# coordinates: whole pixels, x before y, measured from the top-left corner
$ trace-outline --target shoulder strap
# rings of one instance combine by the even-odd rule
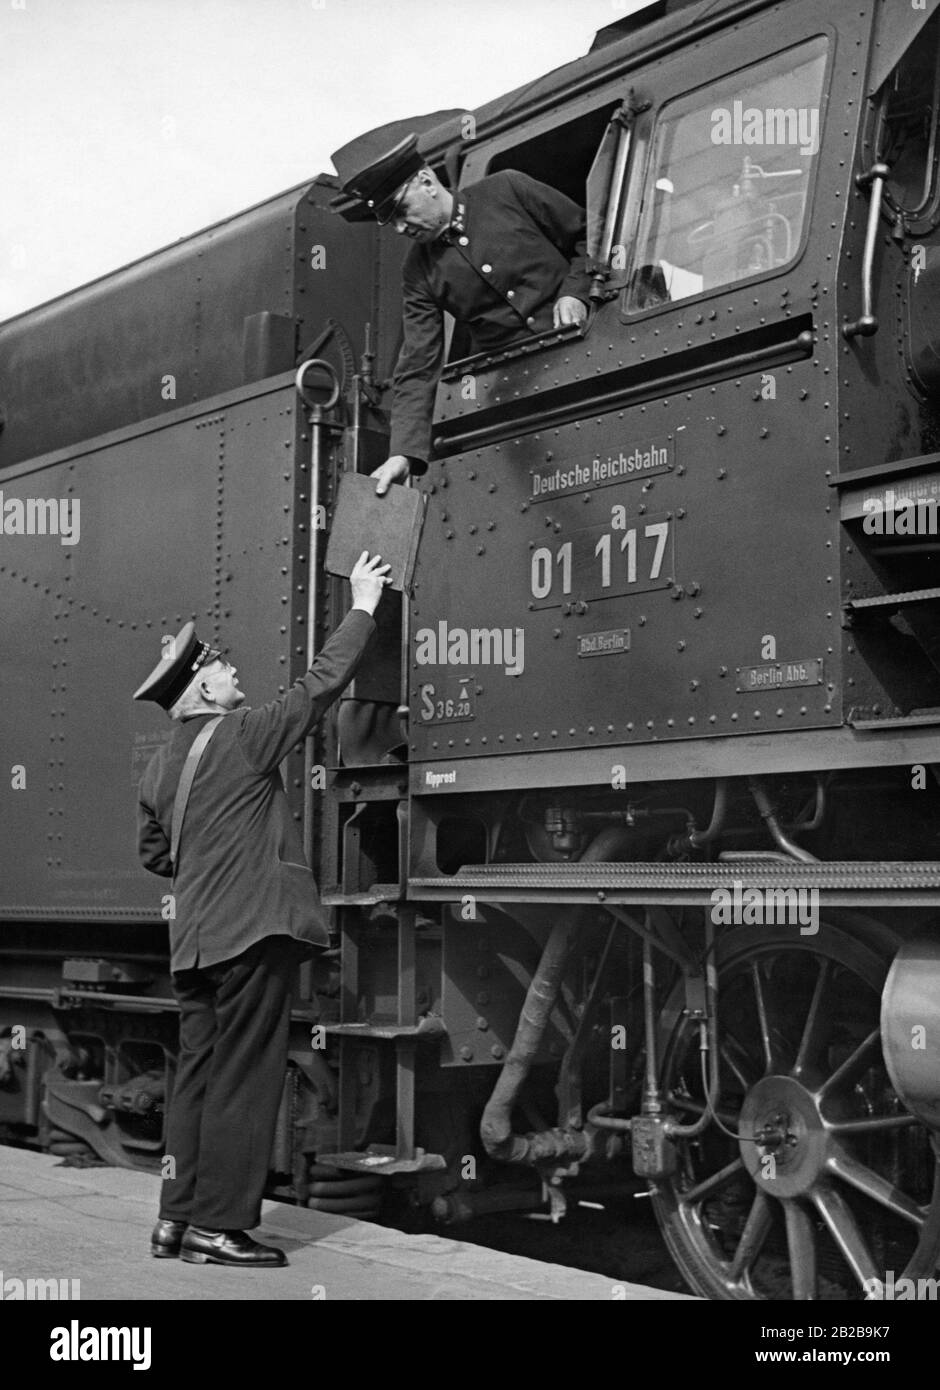
[[[221,715],[208,721],[193,741],[183,767],[175,798],[172,817],[170,855],[171,862],[175,869],[181,832],[190,794],[198,765],[203,753],[216,729],[225,716]]]

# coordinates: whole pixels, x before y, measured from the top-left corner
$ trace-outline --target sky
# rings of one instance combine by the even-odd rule
[[[471,110],[587,52],[596,30],[644,6],[649,0],[0,0],[0,322],[324,171],[333,172],[330,154],[357,135],[386,122],[448,107]]]

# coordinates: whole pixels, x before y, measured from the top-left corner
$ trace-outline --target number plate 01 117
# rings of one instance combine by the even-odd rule
[[[472,720],[475,716],[475,685],[472,677],[445,677],[421,684],[418,689],[418,717],[423,724],[434,724]]]
[[[567,540],[558,535],[550,544],[538,546],[530,552],[529,589],[534,609],[558,607],[567,602],[593,601],[669,587],[674,581],[675,567],[674,523],[671,515],[663,514],[631,517],[625,528],[617,529],[608,523],[573,530]]]

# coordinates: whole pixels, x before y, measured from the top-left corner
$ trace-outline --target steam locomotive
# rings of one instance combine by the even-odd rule
[[[593,288],[589,321],[471,358],[454,328],[438,396],[413,583],[405,603],[383,598],[379,640],[330,720],[284,763],[285,784],[335,929],[335,947],[299,971],[270,1190],[300,1204],[370,1216],[404,1202],[445,1223],[483,1212],[565,1207],[567,1193],[595,1172],[648,1187],[669,1250],[691,1289],[711,1299],[864,1299],[893,1277],[930,1277],[940,1251],[940,876],[937,733],[940,722],[940,335],[940,20],[936,0],[897,6],[888,0],[664,0],[601,31],[588,54],[474,113],[448,112],[418,126],[426,159],[455,188],[503,168],[519,169],[586,203]],[[0,326],[1,861],[0,1122],[8,1139],[160,1172],[176,1045],[163,890],[135,860],[135,783],[170,725],[130,698],[161,637],[192,617],[211,643],[232,645],[249,696],[286,690],[342,615],[348,586],[325,571],[324,551],[340,478],[385,458],[390,377],[400,342],[400,244],[390,234],[336,217],[337,181],[325,175]]]

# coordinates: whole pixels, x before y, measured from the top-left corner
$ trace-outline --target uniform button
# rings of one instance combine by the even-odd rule
[[[511,290],[507,290],[507,298],[511,299],[515,297],[515,291]]]
[[[484,263],[481,267],[482,273],[489,273],[492,271],[492,267],[489,263]]]
[[[534,329],[536,326],[536,319],[531,316],[526,319],[526,324],[530,329]]]
[[[467,246],[469,243],[469,238],[465,235],[459,236],[459,244],[462,246]]]

